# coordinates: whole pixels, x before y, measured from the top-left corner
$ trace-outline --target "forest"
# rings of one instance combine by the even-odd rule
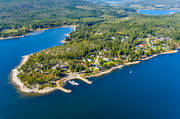
[[[122,18],[130,16],[133,14],[136,14],[136,10],[142,8],[141,6],[148,8],[148,4],[152,8],[154,7],[162,9],[179,8],[179,2],[177,1],[173,2],[163,1],[159,3],[156,1],[143,0],[139,1],[122,1],[114,0],[108,2],[108,5],[104,4],[103,5],[92,2],[97,0],[40,0],[4,0],[0,0],[0,38],[4,38],[13,37],[24,35],[33,31],[46,28],[52,28],[59,27],[65,25],[70,25],[95,24],[101,22],[107,21],[111,21],[117,18]],[[114,1],[117,6],[108,6]],[[154,4],[159,4],[161,3],[163,4],[159,6],[155,6]],[[120,6],[117,2],[121,2]],[[103,3],[108,1],[104,0]],[[164,4],[167,8],[163,7]],[[172,5],[171,3],[176,3]],[[171,6],[167,6],[167,4],[170,5]]]
[[[38,29],[51,28],[59,27],[65,25],[75,25],[88,24],[92,24],[106,20],[110,19],[117,18],[127,17],[130,14],[127,12],[136,12],[136,11],[132,9],[107,7],[83,0],[29,0],[0,0],[0,38],[3,38],[19,36],[24,35]]]
[[[30,55],[28,61],[18,69],[18,77],[25,86],[30,89],[36,88],[36,89],[41,90],[48,87],[53,87],[62,86],[65,84],[60,80],[71,74],[76,74],[84,77],[98,74],[108,70],[113,67],[125,64],[131,62],[140,61],[143,59],[153,55],[163,53],[174,50],[179,46],[180,36],[180,14],[178,13],[170,15],[155,16],[141,15],[136,12],[137,8],[141,8],[141,6],[131,6],[131,2],[120,6],[114,6],[103,4],[98,4],[85,0],[12,0],[0,0],[0,38],[14,37],[24,35],[33,31],[48,28],[60,27],[66,25],[77,25],[76,30],[71,33],[65,40],[65,42],[62,46],[58,46],[46,49],[37,53]],[[146,1],[142,0],[140,4],[145,6],[148,4],[152,7],[158,7],[152,5],[157,2],[153,0],[151,5]],[[164,1],[163,4],[168,4],[168,1]],[[139,4],[137,0],[133,5]],[[175,6],[170,4],[169,8]]]
[[[19,74],[18,76],[25,85],[30,88],[38,88],[39,90],[43,89],[47,87],[56,87],[58,81],[67,76],[71,73],[77,73],[83,76],[87,76],[97,74],[119,65],[130,62],[138,61],[144,58],[157,54],[173,50],[179,45],[180,35],[180,14],[176,14],[168,16],[153,16],[139,15],[135,14],[125,18],[117,18],[112,20],[114,21],[107,20],[93,24],[83,24],[77,27],[76,30],[69,34],[71,35],[65,39],[66,42],[62,46],[58,46],[41,51],[30,56],[29,60],[19,69]]]

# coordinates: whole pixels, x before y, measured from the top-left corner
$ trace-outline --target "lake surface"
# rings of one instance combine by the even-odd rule
[[[180,119],[180,78],[179,76],[180,72],[179,68],[180,64],[180,53],[164,55],[162,55],[136,65],[128,66],[103,76],[89,79],[93,81],[93,85],[88,85],[80,81],[80,86],[76,87],[70,85],[66,86],[74,91],[70,94],[66,94],[60,91],[56,91],[42,96],[25,96],[18,93],[12,84],[9,83],[8,76],[11,70],[18,65],[21,59],[21,56],[42,50],[42,49],[58,45],[62,45],[58,42],[66,37],[64,34],[71,32],[73,28],[60,28],[56,29],[53,29],[42,32],[35,32],[33,35],[22,38],[0,41],[0,92],[0,119]],[[128,73],[132,70],[132,74]]]
[[[138,10],[138,13],[148,15],[170,15],[174,13],[180,12],[180,11],[172,10]]]

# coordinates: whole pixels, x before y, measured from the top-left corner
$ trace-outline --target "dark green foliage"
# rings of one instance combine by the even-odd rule
[[[114,21],[106,21],[98,23],[95,23],[95,25],[89,25],[85,24],[80,26],[76,28],[76,31],[73,31],[67,39],[66,37],[66,43],[61,46],[58,46],[44,50],[38,53],[33,54],[25,64],[18,70],[21,72],[18,76],[21,80],[23,82],[29,86],[40,85],[39,89],[42,89],[46,87],[52,87],[54,82],[64,77],[69,73],[80,72],[80,73],[84,72],[85,75],[91,75],[92,73],[109,69],[117,65],[122,64],[125,62],[129,62],[136,61],[148,56],[166,51],[162,44],[164,44],[168,50],[173,50],[176,46],[175,41],[178,41],[180,32],[179,30],[180,24],[180,18],[179,14],[171,16],[155,17],[144,16],[142,15],[138,16],[134,16],[127,19],[117,19]],[[147,40],[165,38],[168,36],[173,40],[168,41],[164,40],[160,40],[154,41],[149,46]],[[99,64],[94,64],[98,55],[99,57]],[[145,47],[137,47],[141,44],[145,44]],[[104,58],[111,60],[109,61],[104,61]],[[100,68],[96,70],[95,65],[96,65]],[[171,30],[175,28],[177,30]],[[87,61],[88,59],[93,61]]]
[[[26,34],[32,31],[37,29],[50,28],[59,27],[65,25],[73,25],[84,24],[93,25],[96,23],[104,21],[106,19],[102,16],[106,14],[119,18],[128,16],[129,15],[125,12],[117,13],[116,11],[120,8],[114,9],[94,4],[84,0],[0,0],[0,37],[4,37],[5,38],[9,36],[18,36]]]

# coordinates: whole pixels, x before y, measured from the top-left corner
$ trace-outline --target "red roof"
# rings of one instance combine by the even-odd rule
[[[147,44],[141,44],[138,46],[143,47],[147,46],[145,45]]]

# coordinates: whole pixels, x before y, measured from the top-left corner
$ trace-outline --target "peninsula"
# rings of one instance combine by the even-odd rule
[[[143,60],[147,60],[153,57],[163,54],[170,53],[175,53],[179,51],[175,49],[179,46],[179,30],[171,30],[177,28],[179,24],[180,18],[178,14],[174,16],[165,16],[160,19],[157,15],[152,17],[141,15],[133,16],[127,19],[123,19],[121,20],[104,22],[93,25],[80,25],[76,30],[69,34],[67,38],[64,40],[64,44],[62,46],[58,46],[51,48],[46,49],[40,52],[32,54],[28,56],[24,56],[22,62],[17,68],[13,70],[11,76],[12,82],[18,86],[21,92],[28,93],[39,93],[41,94],[50,92],[56,90],[60,90],[66,93],[70,93],[71,90],[65,88],[66,84],[71,80],[80,80],[89,84],[93,83],[86,78],[103,75],[110,72],[115,69],[125,66],[139,63]],[[140,19],[144,19],[143,21]]]

